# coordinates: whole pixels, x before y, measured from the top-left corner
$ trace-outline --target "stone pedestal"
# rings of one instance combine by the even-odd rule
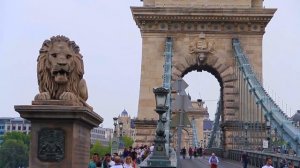
[[[16,105],[15,110],[20,113],[20,116],[31,121],[31,134],[30,149],[29,168],[39,168],[43,167],[52,168],[78,168],[87,167],[89,162],[90,140],[90,132],[93,127],[97,127],[104,119],[90,109],[91,108],[76,106],[71,106],[61,105],[61,101],[57,101],[59,105]]]

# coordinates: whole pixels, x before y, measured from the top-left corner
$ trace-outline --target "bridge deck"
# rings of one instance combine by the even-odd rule
[[[199,167],[203,168],[207,167],[208,168],[210,167],[208,162],[209,156],[204,157],[206,158],[201,157],[201,158],[190,159],[188,158],[184,159],[180,159],[181,168],[194,168]],[[219,163],[218,168],[235,168],[242,167],[242,163],[240,162],[219,158],[220,162]],[[253,166],[248,165],[248,168],[253,168],[255,167],[251,167]]]

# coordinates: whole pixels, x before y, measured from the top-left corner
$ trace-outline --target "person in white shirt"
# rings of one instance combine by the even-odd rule
[[[272,165],[272,159],[267,157],[266,160],[266,165],[265,165],[261,168],[274,168]]]
[[[124,168],[133,168],[133,164],[132,159],[130,156],[127,156],[125,159],[125,161],[123,165]]]
[[[123,168],[122,162],[120,157],[118,156],[117,155],[114,159],[115,164],[112,166],[110,167],[113,168]]]
[[[152,154],[154,149],[154,145],[153,143],[150,147],[150,151]]]
[[[112,161],[111,156],[108,152],[105,156],[105,158],[102,164],[102,168],[108,168],[114,165],[115,163],[116,162]]]

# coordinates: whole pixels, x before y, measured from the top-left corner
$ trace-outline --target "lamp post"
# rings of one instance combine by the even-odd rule
[[[113,123],[114,127],[114,136],[118,135],[117,134],[116,128],[117,124],[117,119],[119,118],[115,117],[113,118],[114,124]]]
[[[122,137],[123,123],[124,122],[119,122],[120,136],[121,137]]]
[[[248,134],[247,136],[248,130],[248,123],[245,123],[244,127],[245,131],[245,137],[244,142],[244,146],[247,150],[248,142]]]
[[[114,124],[114,129],[113,138],[112,142],[111,155],[114,153],[118,153],[119,145],[118,139],[117,136],[117,132],[116,127],[118,124],[117,122],[118,118],[116,117],[113,118],[114,123],[113,126]]]
[[[204,147],[205,149],[207,145],[206,144],[206,139],[207,137],[205,132],[204,134]]]
[[[153,89],[155,96],[156,107],[155,111],[159,114],[158,126],[157,124],[156,134],[154,142],[155,146],[153,152],[153,154],[147,162],[147,166],[145,167],[172,167],[169,159],[167,156],[165,145],[166,141],[165,136],[165,132],[164,123],[166,122],[166,118],[161,116],[166,112],[168,108],[166,105],[167,96],[169,92],[169,90],[165,88],[161,87]]]
[[[124,143],[122,139],[123,134],[122,136],[123,131],[122,133],[123,127],[123,122],[119,122],[119,132],[120,130],[119,137],[119,153],[122,152],[123,148],[124,150]]]
[[[272,153],[272,147],[271,140],[272,142],[271,137],[271,124],[270,120],[266,120],[266,124],[267,134],[268,148],[267,147],[266,152],[271,153]]]

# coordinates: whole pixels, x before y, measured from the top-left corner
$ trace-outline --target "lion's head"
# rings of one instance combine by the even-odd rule
[[[70,41],[67,37],[63,36],[54,36],[49,40],[45,40],[39,52],[40,53],[38,59],[37,72],[39,88],[40,93],[46,93],[50,95],[50,99],[60,99],[61,94],[64,92],[70,92],[86,101],[87,97],[81,95],[81,91],[80,84],[83,77],[84,71],[82,56],[79,52],[79,48],[74,41]]]

